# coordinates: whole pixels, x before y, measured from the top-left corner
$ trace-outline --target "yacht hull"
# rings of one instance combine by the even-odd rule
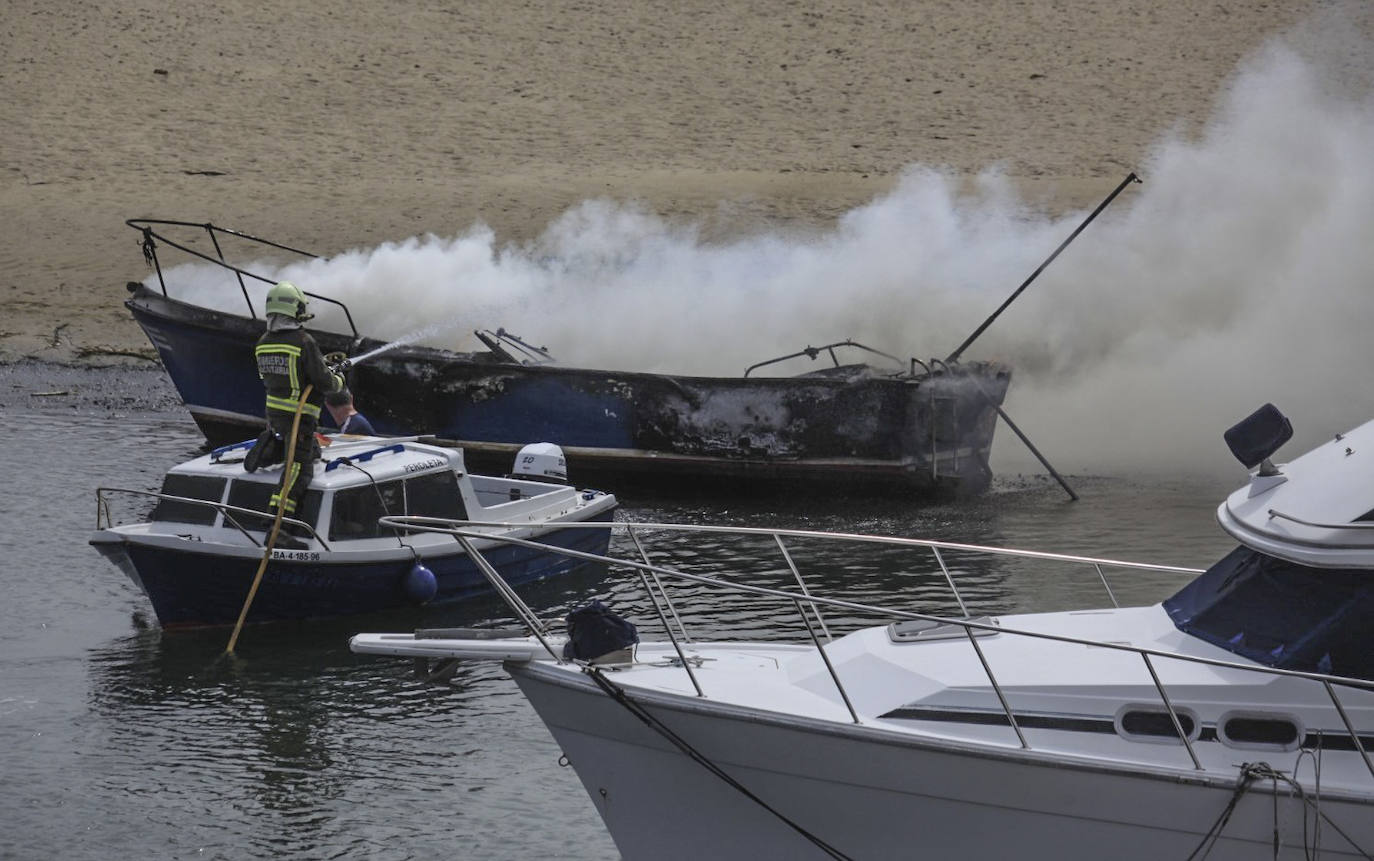
[[[1236,779],[1175,769],[1096,763],[1014,748],[999,749],[752,710],[692,697],[629,690],[630,696],[686,743],[781,815],[775,815],[683,752],[583,675],[538,662],[505,665],[567,756],[625,858],[826,858],[826,852],[781,816],[848,858],[886,857],[1063,859],[1068,858],[1160,859],[1189,857],[1220,822],[1236,791]],[[1363,857],[1350,843],[1374,845],[1370,798],[1323,793],[1320,810],[1350,838],[1324,823],[1319,833],[1310,809],[1281,783],[1277,796],[1267,781],[1251,783],[1222,827],[1209,859],[1306,858],[1317,838],[1323,857]]]

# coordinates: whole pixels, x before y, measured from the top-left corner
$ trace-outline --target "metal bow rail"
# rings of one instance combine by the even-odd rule
[[[1313,681],[1322,686],[1372,777],[1374,763],[1335,688],[1336,684],[1374,691],[1374,683],[1325,674],[1273,668],[1155,650],[1119,643],[1012,629],[971,618],[951,618],[890,607],[819,596],[807,586],[784,539],[814,539],[928,549],[965,616],[969,610],[944,556],[952,552],[1068,563],[1095,569],[1113,604],[1118,606],[1103,568],[1199,575],[1199,569],[931,540],[798,530],[655,523],[565,524],[570,528],[622,529],[631,540],[641,560],[598,555],[507,536],[491,536],[474,530],[475,522],[400,516],[379,518],[381,523],[399,530],[448,533],[460,541],[516,615],[527,625],[557,664],[569,662],[547,641],[552,631],[483,558],[468,539],[482,537],[636,572],[699,698],[707,696],[682,645],[692,643],[663,584],[665,578],[749,595],[771,597],[794,605],[854,723],[862,723],[839,675],[826,653],[823,642],[833,639],[820,614],[820,607],[893,619],[916,620],[959,628],[968,639],[1022,749],[1032,749],[1006,697],[1001,683],[976,637],[993,633],[1120,651],[1139,656],[1181,743],[1197,771],[1206,771],[1154,664],[1157,659]],[[780,549],[787,567],[800,585],[797,593],[696,574],[652,563],[640,538],[644,533],[661,531],[767,537]],[[513,524],[480,524],[484,526],[520,526]],[[814,626],[806,608],[818,619]]]
[[[156,271],[162,294],[168,296],[167,286],[157,250],[158,242],[234,273],[248,309],[250,318],[256,319],[257,315],[244,281],[245,277],[268,284],[274,284],[275,280],[236,266],[227,261],[219,240],[220,235],[233,237],[263,246],[285,251],[311,259],[318,259],[316,254],[235,230],[216,226],[208,222],[201,223],[175,220],[137,218],[126,220],[126,224],[143,234],[142,248],[146,262]],[[213,257],[170,239],[155,230],[154,226],[198,228],[206,231],[217,255]],[[302,291],[309,297],[337,306],[343,313],[355,340],[361,338],[346,305],[338,300],[308,291]]]

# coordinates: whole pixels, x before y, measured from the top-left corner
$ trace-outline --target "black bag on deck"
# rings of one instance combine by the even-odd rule
[[[569,613],[566,619],[569,639],[564,649],[563,658],[571,660],[594,661],[620,651],[627,650],[640,641],[636,627],[629,621],[615,614],[600,600],[594,599],[587,605]],[[625,654],[624,661],[630,661],[630,654]]]

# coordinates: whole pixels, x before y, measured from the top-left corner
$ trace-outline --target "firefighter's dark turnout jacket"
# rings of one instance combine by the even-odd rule
[[[344,387],[344,379],[329,369],[315,340],[301,327],[267,330],[255,345],[255,355],[258,372],[266,391],[266,417],[270,430],[287,445],[300,396],[307,383],[313,387],[302,410],[295,446],[291,475],[284,473],[270,504],[274,511],[279,504],[283,489],[287,495],[285,514],[293,515],[313,476],[313,463],[318,454],[315,432],[325,396]],[[258,466],[283,459],[275,458],[271,461],[258,461]]]

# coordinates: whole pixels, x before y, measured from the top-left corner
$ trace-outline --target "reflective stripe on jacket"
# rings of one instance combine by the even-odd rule
[[[266,391],[265,403],[269,417],[274,411],[294,415],[302,392],[307,383],[313,387],[301,414],[318,420],[326,395],[344,387],[343,378],[329,370],[313,337],[299,327],[275,332],[267,331],[255,345],[255,356],[258,372]]]

